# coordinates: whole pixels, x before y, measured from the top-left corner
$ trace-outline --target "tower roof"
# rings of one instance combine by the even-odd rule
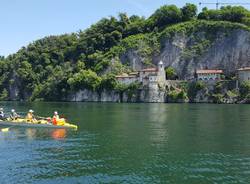
[[[163,63],[161,59],[159,63],[157,64],[162,65],[163,65]]]

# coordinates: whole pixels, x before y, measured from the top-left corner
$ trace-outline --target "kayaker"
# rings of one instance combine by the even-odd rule
[[[27,121],[32,122],[36,121],[36,120],[33,114],[34,111],[31,109],[30,108],[29,112],[28,112],[26,117]]]
[[[3,120],[5,119],[5,116],[3,108],[0,108],[0,119]]]
[[[16,120],[17,118],[21,118],[20,117],[15,111],[15,109],[12,109],[11,112],[10,117],[12,120]]]
[[[55,111],[52,119],[52,123],[55,125],[57,125],[58,120],[60,119],[57,111]]]

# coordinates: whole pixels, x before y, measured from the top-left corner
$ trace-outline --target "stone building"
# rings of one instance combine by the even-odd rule
[[[129,75],[124,73],[124,74],[116,76],[116,78],[120,83],[128,85],[134,82],[138,81],[138,76],[136,75]]]
[[[127,85],[137,81],[143,84],[143,86],[146,86],[152,83],[165,83],[166,79],[166,76],[163,62],[161,61],[160,60],[157,67],[147,68],[140,70],[141,71],[132,72],[129,74],[124,74],[117,76],[116,77],[119,82]]]
[[[238,71],[238,78],[239,82],[248,81],[250,81],[250,67],[242,67],[244,68],[240,68],[236,71]]]
[[[210,80],[220,80],[223,73],[223,71],[221,70],[203,69],[205,70],[198,70],[196,71],[197,79],[200,80],[205,80],[203,81]]]

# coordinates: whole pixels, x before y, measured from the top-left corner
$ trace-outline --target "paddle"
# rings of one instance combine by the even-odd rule
[[[6,128],[2,128],[1,131],[2,132],[8,132],[10,127]]]
[[[36,119],[41,120],[48,120],[48,117],[35,116]]]

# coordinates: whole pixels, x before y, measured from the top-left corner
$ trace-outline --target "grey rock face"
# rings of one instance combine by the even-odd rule
[[[139,90],[133,94],[132,95],[125,92],[121,93],[119,93],[115,91],[109,91],[105,90],[100,93],[94,92],[90,90],[82,90],[77,92],[77,93],[69,95],[67,101],[86,102],[165,102],[165,91],[159,89],[157,85],[156,86]]]
[[[250,66],[250,33],[246,31],[242,30],[234,30],[228,35],[224,35],[215,39],[215,40],[207,50],[199,57],[195,59],[185,60],[181,57],[188,46],[189,48],[191,43],[192,45],[191,37],[187,37],[186,35],[179,35],[175,36],[172,40],[166,40],[164,47],[159,57],[163,61],[166,66],[171,66],[175,68],[180,78],[185,79],[192,78],[194,73],[196,69],[220,69],[224,70],[225,74],[229,74],[235,72],[239,68],[245,66]]]
[[[123,65],[124,64],[129,64],[129,67],[130,65],[132,69],[136,71],[142,69],[144,65],[143,62],[144,58],[140,57],[140,54],[139,56],[138,51],[131,49],[132,50],[128,50],[125,54],[122,55],[120,59]]]
[[[79,101],[92,102],[119,102],[120,100],[120,98],[119,93],[114,92],[116,91],[109,91],[105,90],[100,93],[94,92],[90,90],[85,89],[80,91],[79,91],[75,94],[71,94],[68,98],[67,100],[70,101],[74,101],[81,102]]]

